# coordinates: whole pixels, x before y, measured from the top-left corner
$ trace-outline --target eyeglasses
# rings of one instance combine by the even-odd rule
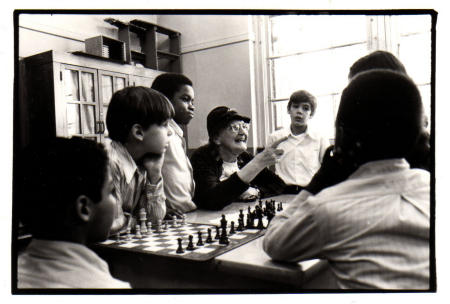
[[[240,122],[236,122],[234,123],[233,123],[228,126],[228,130],[232,131],[234,133],[238,133],[241,128],[244,131],[248,131],[250,123]]]

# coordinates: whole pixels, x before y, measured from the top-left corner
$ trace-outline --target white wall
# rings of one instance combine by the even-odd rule
[[[233,15],[159,15],[157,19],[158,24],[181,32],[182,56],[182,71],[194,82],[196,115],[188,126],[189,149],[194,149],[204,144],[208,141],[206,126],[206,118],[209,112],[217,106],[225,105],[236,109],[239,113],[251,117],[253,122],[252,111],[252,92],[250,60],[250,47],[252,35],[249,31],[249,16]],[[254,137],[250,131],[249,142],[249,147],[254,147]]]
[[[63,52],[84,51],[84,40],[91,37],[102,35],[116,39],[118,38],[118,31],[116,27],[111,25],[104,21],[105,18],[114,18],[126,22],[135,19],[144,20],[150,22],[156,22],[156,15],[99,15],[73,14],[21,14],[19,17],[19,56],[20,58],[51,50]]]

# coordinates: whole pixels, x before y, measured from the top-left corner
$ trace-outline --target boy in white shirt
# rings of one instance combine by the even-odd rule
[[[284,153],[275,166],[275,172],[286,184],[285,193],[296,194],[306,186],[319,168],[321,164],[325,151],[329,144],[325,138],[308,128],[308,122],[313,116],[317,107],[316,98],[304,89],[293,93],[290,97],[287,108],[289,114],[291,118],[290,128],[278,130],[269,135],[268,142],[268,146],[285,136],[287,139],[278,146]]]

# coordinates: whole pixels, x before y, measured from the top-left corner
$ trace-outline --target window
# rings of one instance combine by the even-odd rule
[[[347,85],[349,68],[357,59],[377,49],[390,51],[402,61],[408,72],[420,89],[428,118],[430,114],[431,36],[431,16],[425,15],[376,16],[354,15],[286,15],[268,17],[267,28],[269,41],[267,63],[270,82],[268,89],[270,108],[271,131],[290,126],[290,119],[286,109],[288,100],[293,91],[306,90],[316,96],[318,105],[315,115],[310,121],[310,127],[318,131],[333,143],[334,137],[334,122],[340,99],[340,93]]]

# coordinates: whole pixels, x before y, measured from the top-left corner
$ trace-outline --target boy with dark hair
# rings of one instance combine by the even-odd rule
[[[164,178],[164,189],[166,197],[167,211],[168,215],[174,214],[180,216],[184,213],[192,211],[196,209],[193,199],[195,187],[191,164],[186,153],[187,149],[183,131],[194,116],[194,92],[191,80],[182,74],[172,73],[165,73],[158,76],[153,82],[152,88],[162,93],[169,99],[173,106],[175,111],[175,116],[169,122],[169,127],[173,135],[169,140],[169,144],[165,155],[162,173]]]
[[[275,173],[286,183],[285,193],[296,194],[306,186],[319,168],[326,149],[329,145],[326,139],[308,128],[309,119],[314,115],[317,105],[315,97],[305,90],[301,90],[293,93],[290,97],[287,107],[288,114],[290,115],[291,121],[289,129],[281,129],[276,131],[269,135],[268,142],[268,146],[282,138],[287,137],[287,140],[281,143],[278,147],[285,152],[275,165]]]
[[[108,159],[102,145],[88,140],[77,138],[56,138],[49,143],[42,144],[38,147],[28,150],[21,161],[22,171],[19,175],[19,218],[32,235],[32,241],[18,259],[18,288],[130,288],[129,284],[113,278],[110,273],[107,264],[85,245],[106,239],[114,217],[115,205],[113,195],[114,190],[108,165]]]
[[[349,74],[349,79],[362,72],[374,69],[386,69],[396,71],[408,75],[404,66],[393,54],[386,51],[377,50],[359,59],[350,67]],[[431,163],[431,158],[430,135],[426,128],[427,122],[427,117],[423,114],[423,128],[415,146],[411,150],[406,157],[411,167],[424,169],[430,171]]]
[[[342,94],[336,121],[336,140],[333,155],[325,158],[321,167],[309,185],[291,203],[287,209],[273,219],[263,241],[264,250],[275,260],[298,261],[318,257],[327,259],[340,288],[363,289],[373,288],[382,289],[429,289],[429,279],[430,175],[426,170],[410,168],[404,157],[415,143],[420,133],[422,118],[422,104],[419,92],[413,81],[404,74],[387,70],[374,70],[361,73],[354,77]]]
[[[111,170],[117,204],[117,212],[112,229],[112,233],[118,232],[126,227],[134,227],[135,219],[142,208],[146,211],[148,219],[154,224],[163,219],[166,213],[165,200],[161,170],[165,151],[168,144],[168,138],[171,134],[167,124],[174,114],[173,107],[164,95],[152,89],[143,87],[128,87],[114,93],[107,111],[106,122],[111,141],[107,148],[110,161]]]

